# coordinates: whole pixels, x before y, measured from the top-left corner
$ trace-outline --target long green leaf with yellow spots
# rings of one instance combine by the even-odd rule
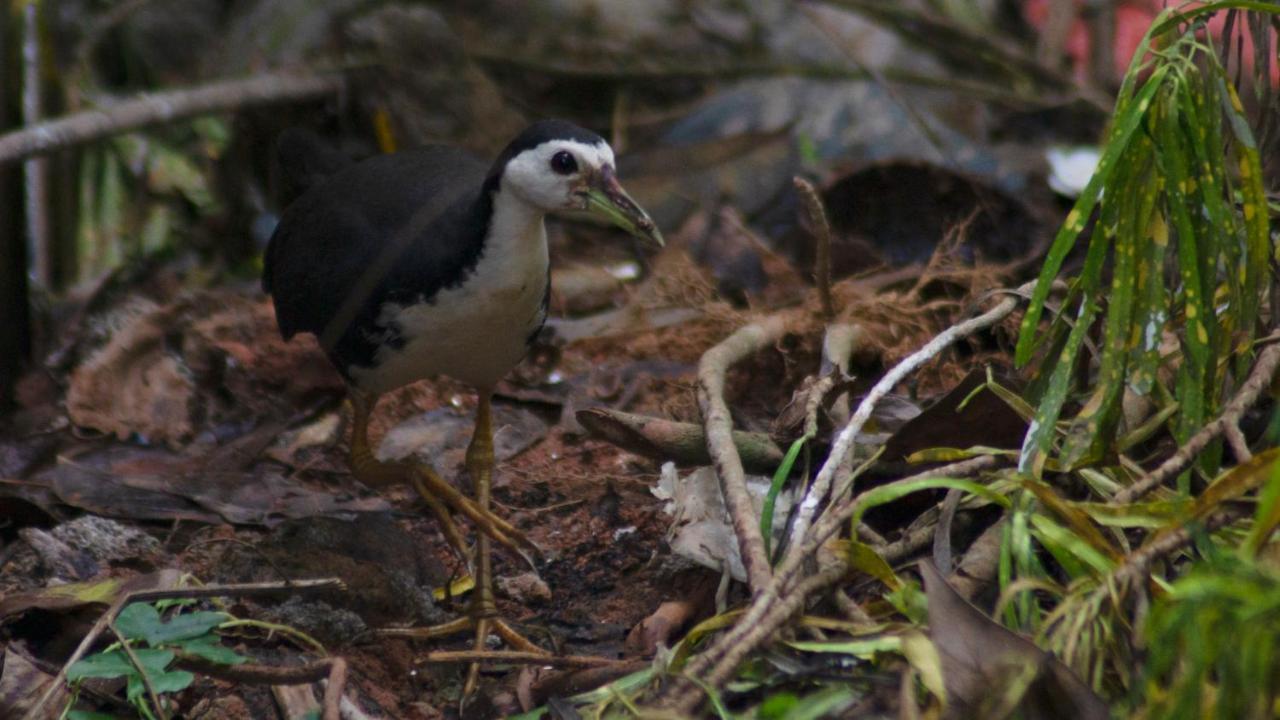
[[[1030,425],[1022,446],[1019,462],[1019,471],[1037,478],[1041,476],[1054,435],[1057,420],[1068,393],[1077,355],[1085,337],[1096,315],[1097,307],[1090,298],[1085,297],[1079,309],[1076,320],[1060,355],[1054,361],[1054,368],[1045,393],[1037,410],[1036,417]],[[1101,237],[1097,237],[1090,249],[1091,255],[1095,246],[1101,245]]]
[[[1105,205],[1102,218],[1107,233],[1114,235],[1112,281],[1108,299],[1102,352],[1093,392],[1071,424],[1063,447],[1062,460],[1068,466],[1098,459],[1109,441],[1113,439],[1128,358],[1128,343],[1137,282],[1136,273],[1139,236],[1144,230],[1146,218],[1141,217],[1143,196],[1141,187],[1153,162],[1149,143],[1134,141],[1121,158],[1120,165],[1103,201]]]
[[[1164,83],[1169,71],[1167,65],[1156,69],[1131,102],[1127,103],[1116,119],[1095,172],[1059,230],[1050,248],[1022,323],[1015,353],[1017,365],[1025,365],[1035,350],[1038,325],[1051,287],[1067,255],[1085,226],[1098,200],[1100,191],[1111,177],[1116,165],[1145,116],[1153,99]]]
[[[1244,287],[1250,298],[1256,303],[1269,258],[1280,262],[1280,244],[1271,252],[1269,236],[1269,214],[1258,146],[1247,121],[1240,99],[1233,86],[1218,76],[1217,81],[1221,90],[1222,100],[1232,132],[1238,170],[1245,232]],[[1254,330],[1252,322],[1257,318],[1257,305],[1245,308],[1249,313],[1241,318],[1250,322],[1241,326],[1251,338]]]
[[[1180,369],[1177,396],[1181,406],[1175,434],[1180,442],[1201,425],[1205,414],[1204,389],[1212,349],[1207,321],[1211,317],[1207,306],[1203,272],[1194,223],[1191,217],[1195,179],[1189,175],[1186,150],[1183,146],[1184,137],[1179,130],[1179,109],[1174,91],[1170,90],[1162,95],[1156,106],[1154,127],[1161,170],[1166,178],[1165,210],[1172,220],[1177,236],[1177,257],[1184,311],[1183,364]]]

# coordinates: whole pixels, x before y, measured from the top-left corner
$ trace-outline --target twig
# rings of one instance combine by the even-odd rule
[[[746,326],[703,354],[698,369],[698,399],[704,420],[708,450],[714,464],[726,504],[731,516],[742,559],[753,595],[760,593],[769,581],[771,574],[757,517],[747,490],[743,466],[732,437],[732,420],[724,395],[725,376],[730,366],[777,341],[787,331],[783,316],[774,315]]]
[[[295,666],[277,666],[247,663],[236,665],[229,665],[215,662],[184,652],[177,652],[174,665],[179,668],[229,682],[264,685],[294,685],[315,682],[331,677],[334,661],[341,658],[326,658]]]
[[[1149,474],[1117,493],[1111,501],[1113,505],[1129,504],[1144,496],[1187,468],[1212,441],[1228,432],[1228,427],[1238,427],[1238,422],[1245,412],[1257,402],[1261,394],[1270,384],[1280,366],[1280,344],[1267,346],[1259,355],[1252,372],[1234,397],[1228,402],[1220,416],[1205,426],[1180,447],[1175,453]]]
[[[1197,533],[1187,526],[1161,533],[1145,545],[1127,556],[1121,565],[1114,569],[1110,575],[1111,583],[1101,583],[1099,592],[1108,592],[1108,586],[1124,587],[1148,575],[1151,564],[1158,559],[1165,557],[1190,544],[1195,538]],[[1248,514],[1246,508],[1233,506],[1225,508],[1209,516],[1199,523],[1198,532],[1212,532]]]
[[[820,369],[820,376],[838,372],[842,378],[849,376],[850,362],[854,350],[862,340],[865,331],[860,325],[843,323],[829,323],[826,329],[823,341],[823,353]],[[838,426],[843,426],[848,422],[850,399],[849,393],[841,392],[830,405],[829,412],[832,421]]]
[[[723,648],[720,661],[708,669],[696,661],[705,659],[705,653],[690,663],[681,677],[676,678],[668,687],[669,701],[662,703],[663,707],[673,710],[680,716],[690,716],[702,699],[703,691],[688,678],[701,677],[705,684],[713,687],[728,679],[740,663],[760,644],[766,640],[803,605],[809,594],[823,589],[842,579],[849,568],[841,561],[798,583],[791,593],[769,606],[769,613],[757,623],[749,623],[747,617],[742,618],[731,631],[714,644],[716,648]],[[731,635],[739,635],[733,643],[724,642]]]
[[[239,79],[220,81],[193,88],[141,95],[103,109],[82,112],[26,127],[0,136],[0,165],[47,153],[73,145],[155,125],[206,114],[259,105],[296,101],[337,93],[344,83],[340,74],[307,74],[276,72]]]
[[[196,588],[129,591],[117,597],[95,623],[59,671],[38,701],[25,716],[29,720],[36,720],[43,717],[42,710],[65,680],[68,669],[83,657],[125,606],[133,602],[162,599],[231,596],[248,596],[289,592],[303,592],[346,588],[340,579],[333,578],[287,582],[214,585]]]
[[[855,437],[869,419],[877,404],[912,372],[936,357],[953,343],[978,331],[996,324],[1012,313],[1018,303],[1018,296],[1006,297],[993,309],[979,316],[952,326],[935,337],[919,350],[901,361],[881,378],[862,400],[849,422],[838,435],[826,460],[799,506],[790,538],[791,551],[786,555],[790,559],[800,552],[806,534],[819,506],[825,499],[840,466],[844,463],[853,446]],[[838,487],[832,496],[838,498],[844,495],[846,488]],[[1018,290],[1030,289],[1029,284]]]
[[[332,657],[330,661],[330,666],[325,688],[323,703],[323,720],[341,720],[341,709],[348,668],[347,663],[343,657]]]
[[[121,634],[113,622],[108,622],[108,627],[119,642],[123,651],[139,674],[150,699],[161,720],[167,720],[168,716],[149,674],[126,638]]]
[[[520,651],[434,651],[417,659],[417,663],[498,663],[521,664],[568,667],[596,667],[616,665],[623,661],[593,656],[571,655],[550,655],[543,653]]]
[[[824,319],[829,322],[834,319],[835,313],[831,288],[831,228],[820,197],[815,187],[808,181],[800,177],[794,177],[793,182],[801,201],[808,224],[815,237],[815,254],[814,275]]]
[[[229,682],[260,685],[298,685],[325,680],[325,687],[322,709],[322,720],[340,720],[342,704],[348,669],[346,660],[339,656],[325,658],[297,666],[275,666],[256,664],[228,665],[211,661],[188,653],[178,652],[175,661],[175,667]]]
[[[1248,446],[1247,440],[1244,436],[1242,431],[1237,423],[1228,423],[1224,429],[1224,436],[1234,455],[1237,463],[1244,463],[1249,461],[1253,456]]]
[[[756,647],[750,643],[768,638],[790,615],[787,609],[802,602],[805,592],[812,592],[810,583],[817,575],[797,583],[794,588],[787,588],[803,567],[803,559],[811,555],[851,517],[866,500],[865,493],[828,511],[814,527],[803,553],[782,563],[764,593],[753,601],[742,618],[706,650],[691,660],[684,674],[709,678],[716,676],[728,677],[741,659]],[[962,477],[996,465],[997,459],[991,456],[984,456],[929,470],[895,482],[905,484],[932,477]],[[668,705],[688,714],[701,698],[698,689],[677,682],[667,689]]]
[[[706,465],[711,463],[704,426],[633,414],[605,408],[579,410],[574,417],[590,434],[631,452],[662,461],[670,460],[683,465]],[[768,434],[733,430],[731,436],[746,471],[762,473],[774,471],[783,459],[783,452]]]

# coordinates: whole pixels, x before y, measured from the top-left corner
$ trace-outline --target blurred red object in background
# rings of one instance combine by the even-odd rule
[[[1114,65],[1114,77],[1121,78],[1127,69],[1133,55],[1152,21],[1165,5],[1164,0],[1117,0],[1115,10],[1115,42],[1111,53]],[[1065,51],[1071,62],[1073,73],[1078,82],[1090,77],[1091,43],[1088,26],[1078,11],[1066,38]],[[1024,18],[1035,29],[1042,30],[1050,12],[1050,6],[1057,0],[1025,0],[1022,5]],[[1208,25],[1219,48],[1226,12],[1219,11],[1209,20]],[[1244,41],[1243,58],[1247,68],[1253,68],[1253,51],[1251,39],[1246,32],[1243,36]],[[1280,76],[1280,66],[1273,65],[1271,75],[1274,85]],[[1078,10],[1083,9],[1085,1],[1074,0]]]

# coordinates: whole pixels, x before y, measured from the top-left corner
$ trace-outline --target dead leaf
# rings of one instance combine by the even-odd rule
[[[49,686],[55,680],[54,676],[39,669],[29,658],[18,652],[11,645],[5,648],[3,658],[3,670],[0,674],[0,718],[26,718]],[[46,703],[42,713],[30,720],[42,720],[58,718],[68,699],[68,690],[64,687],[56,691],[50,702]]]
[[[746,572],[741,559],[738,541],[725,506],[718,479],[712,467],[702,467],[681,478],[671,462],[663,465],[659,483],[650,490],[655,497],[667,501],[663,511],[673,516],[669,537],[672,552],[704,567],[723,572],[726,567],[735,579],[746,582]],[[793,499],[792,491],[785,490],[778,495],[775,505],[773,531],[776,538],[784,529]],[[771,483],[768,477],[747,477],[747,488],[758,516]]]
[[[887,441],[882,459],[886,461],[904,460],[914,452],[937,447],[966,448],[977,446],[1012,449],[1020,448],[1027,428],[1027,422],[1006,403],[990,390],[973,391],[986,382],[986,373],[981,369],[975,369],[945,395],[901,426]]]
[[[176,587],[181,573],[174,569],[165,569],[126,580],[116,577],[101,578],[79,583],[66,583],[28,592],[12,594],[0,600],[0,619],[32,609],[51,610],[65,610],[92,604],[108,605],[123,593]]]
[[[73,423],[126,439],[135,434],[145,440],[176,445],[189,440],[199,429],[223,422],[229,418],[283,413],[281,407],[293,407],[315,394],[343,392],[342,382],[310,336],[301,336],[287,343],[279,335],[269,303],[233,293],[212,291],[187,295],[165,306],[150,306],[125,319],[110,335],[108,341],[72,372],[65,404]]]
[[[929,560],[920,562],[928,603],[930,636],[940,658],[947,699],[946,718],[994,720],[1017,712],[1029,720],[1106,720],[1109,716],[1107,705],[1064,664],[1026,639],[996,623],[954,591]]]
[[[221,522],[271,526],[284,520],[321,516],[338,517],[360,512],[383,511],[391,507],[386,501],[351,484],[347,489],[317,490],[290,476],[274,471],[216,472],[202,470],[185,460],[158,451],[129,448],[112,448],[93,457],[62,458],[54,473],[54,489],[65,503],[105,516],[158,520],[186,519],[213,524]]]

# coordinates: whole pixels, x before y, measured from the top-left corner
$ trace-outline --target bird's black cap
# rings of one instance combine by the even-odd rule
[[[569,140],[591,145],[607,142],[600,135],[567,121],[556,119],[548,119],[534,122],[509,143],[499,155],[490,169],[486,183],[486,189],[495,190],[503,170],[510,161],[524,151],[532,149],[546,142],[556,140]]]

